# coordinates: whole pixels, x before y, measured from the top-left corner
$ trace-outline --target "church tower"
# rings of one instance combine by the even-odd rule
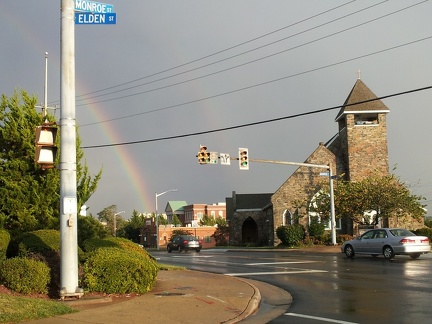
[[[343,164],[343,168],[347,180],[353,181],[360,180],[372,174],[380,174],[385,175],[389,173],[388,157],[386,116],[389,110],[381,100],[376,100],[377,96],[359,78],[356,82],[335,120],[338,124],[339,129],[340,149],[340,160]]]

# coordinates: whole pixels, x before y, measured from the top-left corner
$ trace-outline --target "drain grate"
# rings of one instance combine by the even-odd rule
[[[157,293],[153,295],[160,296],[179,296],[186,295],[182,293],[168,292],[160,292],[162,293]]]

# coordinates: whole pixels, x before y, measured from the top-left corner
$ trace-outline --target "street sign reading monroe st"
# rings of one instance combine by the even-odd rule
[[[108,4],[98,2],[79,0],[75,0],[75,24],[116,24],[116,13],[114,13],[114,5]]]
[[[114,11],[114,6],[110,4],[101,3],[99,2],[87,1],[79,0],[75,0],[75,11],[87,12],[94,13],[113,13]]]

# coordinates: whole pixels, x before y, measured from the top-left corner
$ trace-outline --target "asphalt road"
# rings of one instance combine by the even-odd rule
[[[200,253],[173,253],[169,254],[165,251],[156,251],[151,253],[162,263],[180,265],[190,269],[241,277],[276,286],[290,293],[293,299],[289,305],[283,300],[275,301],[270,290],[263,289],[264,304],[262,312],[274,310],[278,306],[287,309],[268,322],[272,323],[422,323],[429,322],[432,317],[432,309],[430,305],[432,293],[432,255],[423,255],[417,261],[405,256],[398,256],[392,260],[386,260],[382,257],[357,256],[353,259],[347,259],[342,253],[320,253],[296,251],[242,251],[204,250]],[[253,318],[244,322],[254,323]]]

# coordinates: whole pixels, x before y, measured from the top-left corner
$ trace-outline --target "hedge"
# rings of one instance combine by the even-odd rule
[[[131,250],[114,247],[99,248],[90,254],[84,265],[83,288],[92,292],[117,293],[144,293],[149,291],[154,285],[156,281],[157,275],[159,269],[156,262],[152,259],[139,252]]]
[[[0,269],[0,282],[10,289],[23,294],[40,293],[48,293],[48,284],[50,281],[50,269],[46,264],[40,261],[29,259],[16,257],[4,261]]]

